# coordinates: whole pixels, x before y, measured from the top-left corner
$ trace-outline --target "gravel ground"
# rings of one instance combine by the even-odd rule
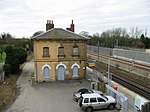
[[[31,75],[32,74],[34,69],[33,66],[34,66],[33,61],[26,63],[26,65],[25,65],[22,73],[17,82],[18,87],[21,87],[20,91],[20,95],[18,96],[14,102],[5,112],[83,112],[79,107],[77,102],[76,102],[72,99],[72,95],[74,91],[79,89],[80,88],[85,87],[89,87],[89,85],[88,81],[84,79],[82,80],[74,80],[62,81],[58,81],[47,83],[39,83],[35,85],[31,85],[30,81]],[[118,112],[115,110],[111,111],[109,110],[100,110],[94,112]]]

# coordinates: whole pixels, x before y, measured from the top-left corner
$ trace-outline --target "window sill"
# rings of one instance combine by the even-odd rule
[[[72,78],[78,78],[80,76],[78,75],[74,75],[76,76],[72,76]]]
[[[79,76],[72,76],[72,79],[79,79]]]
[[[65,55],[58,55],[59,58],[65,58]]]
[[[43,54],[43,57],[50,57],[50,55],[44,56]]]
[[[79,57],[79,54],[72,54],[72,57]]]
[[[44,79],[49,79],[51,77],[44,77]]]

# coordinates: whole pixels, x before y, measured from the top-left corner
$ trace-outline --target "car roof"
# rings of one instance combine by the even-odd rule
[[[94,97],[101,97],[101,95],[97,93],[92,93],[90,94],[82,94],[82,97],[89,97],[87,98]]]
[[[95,93],[99,93],[103,94],[103,92],[98,90],[91,89],[91,91],[93,91]]]

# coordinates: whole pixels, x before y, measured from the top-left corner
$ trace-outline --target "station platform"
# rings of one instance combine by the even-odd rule
[[[114,81],[110,80],[112,87],[117,86],[117,91],[125,95],[126,98],[127,96],[128,100],[128,112],[138,112],[135,108],[134,106],[136,97],[138,96],[142,97],[143,96],[141,96],[138,94],[132,91],[118,83]],[[87,74],[86,78],[91,81],[96,81],[98,77],[102,77],[102,78],[104,81],[105,82],[109,81],[108,80],[108,78],[102,74],[97,71],[94,70],[88,67],[87,68]],[[149,101],[149,100],[143,97],[143,98],[148,101]]]

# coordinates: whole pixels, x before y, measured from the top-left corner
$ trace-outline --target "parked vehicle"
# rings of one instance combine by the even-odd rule
[[[73,99],[77,101],[80,99],[81,95],[86,93],[86,94],[90,93],[88,94],[93,93],[97,93],[101,95],[103,95],[103,92],[96,90],[83,88],[81,89],[80,89],[76,92],[73,93]]]
[[[115,107],[116,103],[115,99],[111,96],[103,96],[97,93],[93,93],[89,94],[82,94],[81,98],[79,99],[78,103],[81,108],[87,112],[92,112],[92,110],[107,108],[111,110],[113,110]]]

